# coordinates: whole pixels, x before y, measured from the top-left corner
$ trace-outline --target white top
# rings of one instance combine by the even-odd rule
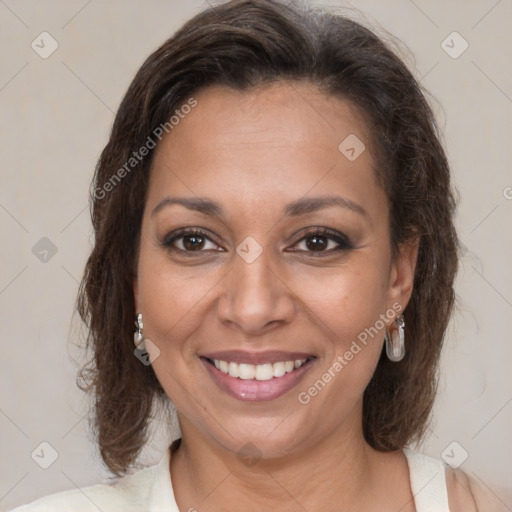
[[[169,512],[179,512],[173,492],[169,465],[171,452],[176,446],[171,445],[159,463],[122,478],[111,484],[101,484],[52,494],[12,510],[10,512],[99,512]],[[403,449],[409,465],[411,487],[414,497],[416,512],[449,512],[444,462],[408,449]]]
[[[449,512],[448,497],[445,470],[446,465],[441,461],[408,449],[403,449],[404,453],[407,459],[409,468],[411,489],[414,497],[416,512]]]

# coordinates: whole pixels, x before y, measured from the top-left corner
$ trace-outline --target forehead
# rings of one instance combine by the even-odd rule
[[[254,209],[270,202],[285,203],[306,195],[331,194],[336,190],[370,208],[372,201],[383,199],[376,182],[368,132],[363,116],[355,106],[346,100],[327,95],[311,84],[280,82],[274,84],[245,91],[235,91],[227,87],[213,86],[194,94],[197,104],[170,132],[157,147],[151,173],[148,202],[155,203],[167,194],[220,198],[240,209]]]

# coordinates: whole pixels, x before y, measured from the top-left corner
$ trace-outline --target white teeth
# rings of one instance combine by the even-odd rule
[[[255,375],[256,380],[269,380],[273,378],[273,365],[271,364],[263,364],[261,365],[257,365],[256,368],[256,377]]]
[[[238,375],[240,379],[248,380],[249,379],[254,379],[256,375],[256,368],[254,365],[246,364],[239,364],[238,367]],[[232,363],[235,364],[237,363]]]
[[[284,375],[285,375],[286,371],[284,362],[278,362],[273,364],[273,377],[280,377]]]
[[[269,380],[273,378],[278,378],[299,368],[305,363],[307,359],[292,361],[294,360],[272,363],[268,363],[257,365],[224,361],[214,359],[213,362],[216,368],[234,378],[239,378],[243,380]]]
[[[238,364],[233,362],[229,362],[228,371],[229,375],[232,377],[237,378],[239,375],[238,368]]]

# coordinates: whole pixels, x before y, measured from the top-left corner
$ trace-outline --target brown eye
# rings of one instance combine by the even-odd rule
[[[199,230],[182,230],[167,236],[163,239],[162,246],[170,250],[187,253],[198,252],[204,252],[208,250],[218,250],[218,246],[213,242],[211,240],[204,231]]]
[[[317,251],[321,251],[327,247],[328,245],[328,241],[327,237],[314,235],[315,236],[308,237],[304,240],[306,240],[306,245],[310,250]]]
[[[182,243],[186,250],[201,250],[204,246],[206,238],[201,235],[191,235],[187,236],[181,237]]]
[[[321,255],[325,254],[328,255],[338,251],[353,249],[353,245],[347,237],[341,233],[325,228],[317,228],[316,230],[308,233],[299,241],[297,245],[304,244],[298,250]]]

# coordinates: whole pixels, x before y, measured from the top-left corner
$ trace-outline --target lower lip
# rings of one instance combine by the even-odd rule
[[[299,368],[282,376],[263,381],[253,380],[246,380],[232,377],[219,370],[205,359],[201,358],[203,364],[218,387],[234,398],[242,401],[257,402],[273,400],[283,395],[295,387],[314,363],[314,359],[309,360]]]

